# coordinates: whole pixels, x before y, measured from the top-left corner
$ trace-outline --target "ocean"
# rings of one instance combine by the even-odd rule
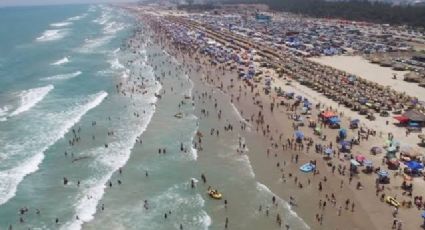
[[[198,152],[192,145],[198,130],[208,130],[221,124],[199,118],[196,108],[185,97],[197,96],[194,85],[178,62],[149,40],[149,32],[124,10],[106,5],[72,5],[10,8],[0,8],[0,229],[6,229],[11,225],[16,229],[179,229],[181,224],[186,229],[224,229],[224,218],[229,216],[232,229],[279,229],[271,217],[266,217],[257,211],[260,204],[270,204],[273,193],[263,184],[257,181],[248,156],[235,153],[241,136],[226,133],[224,138],[212,139],[204,148],[215,150]],[[208,181],[229,197],[229,207],[227,211],[222,201],[211,200],[206,193],[206,188],[198,181],[196,190],[191,188],[191,180],[199,180],[201,173],[207,175]],[[293,229],[305,229],[309,228],[284,199],[278,198],[280,212]],[[230,103],[223,103],[227,120],[239,123],[240,115]],[[136,48],[128,47],[129,37],[138,43]],[[177,120],[173,115],[180,112],[185,116]],[[169,71],[173,77],[159,77]],[[163,96],[160,100],[154,95],[161,92]],[[158,154],[158,149],[166,149],[166,153]],[[217,97],[225,97],[217,91]],[[136,27],[139,32],[135,38]]]

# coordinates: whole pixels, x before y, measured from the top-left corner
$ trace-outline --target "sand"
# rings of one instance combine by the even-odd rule
[[[410,83],[403,80],[404,74],[408,73],[408,71],[395,71],[390,68],[386,67],[382,67],[378,65],[371,63],[362,57],[360,56],[323,56],[325,57],[313,58],[309,59],[313,61],[321,64],[330,66],[347,72],[356,75],[360,77],[377,83],[381,85],[388,86],[400,92],[404,92],[411,96],[416,97],[421,101],[425,101],[425,89],[421,87],[415,83]],[[397,80],[393,79],[393,74],[397,74]]]
[[[348,160],[336,157],[328,161],[323,160],[323,155],[314,153],[314,145],[309,152],[302,150],[288,149],[282,150],[281,145],[285,143],[287,138],[293,138],[292,120],[287,117],[291,112],[285,107],[277,106],[274,111],[270,111],[270,103],[285,100],[281,98],[277,98],[275,94],[267,95],[262,90],[262,83],[258,84],[252,93],[247,84],[237,79],[237,72],[225,71],[205,64],[201,66],[204,74],[189,76],[196,82],[194,91],[204,87],[220,89],[224,96],[220,96],[220,103],[232,102],[238,108],[238,113],[252,125],[252,129],[239,131],[246,139],[249,150],[248,154],[254,170],[256,180],[268,186],[274,194],[286,200],[293,196],[298,204],[293,207],[294,211],[306,221],[312,229],[390,229],[392,222],[392,207],[379,200],[375,193],[375,174],[365,174],[361,172],[353,178],[353,183],[349,184],[348,175],[333,174],[328,164],[349,166]],[[374,145],[382,146],[387,131],[391,131],[396,135],[396,139],[403,140],[404,133],[392,125],[385,126],[385,119],[379,118],[375,121],[370,123],[363,118],[361,124],[382,133],[382,137],[378,135],[374,137],[370,136],[368,141],[364,141],[352,151],[354,155],[363,154],[372,161],[377,168],[380,164],[383,155],[373,156],[369,154],[369,149]],[[350,118],[361,116],[345,108],[340,107],[334,102],[304,86],[294,83],[288,86],[285,81],[274,76],[272,86],[280,87],[308,97],[311,101],[320,103],[336,108],[345,114],[342,127],[347,127]],[[403,222],[403,229],[417,229],[421,223],[420,210],[401,208],[399,217]],[[399,187],[402,180],[400,176],[391,178],[392,183],[386,186],[384,193],[388,195],[397,196],[400,201],[409,198],[403,195]],[[324,128],[323,132],[329,137],[326,142],[318,140],[311,128],[302,126],[301,130],[316,143],[326,144],[330,141],[334,142],[338,130]],[[298,170],[299,166],[310,160],[317,160],[317,167],[320,172],[320,175],[304,174]],[[332,206],[328,199],[328,207],[324,210],[319,209],[319,200],[326,201],[325,197],[333,192],[336,196],[336,205]],[[355,211],[343,209],[341,216],[336,215],[339,206],[344,207],[345,199],[349,199],[356,204]],[[419,195],[424,188],[420,178],[416,177],[414,195]],[[263,113],[265,122],[261,124],[255,124],[259,110]],[[323,226],[319,224],[315,219],[315,214],[324,214]],[[207,127],[208,119],[200,120],[200,127]],[[304,185],[302,189],[294,183],[295,177]],[[291,161],[291,157],[297,154],[300,158],[297,163]],[[360,180],[364,188],[357,191],[356,184]],[[187,55],[181,58],[197,66]],[[209,64],[209,59],[196,54],[204,62]],[[323,183],[323,191],[318,191],[318,182]],[[311,117],[315,118],[319,111],[314,109]],[[349,131],[349,137],[355,136],[357,131]],[[272,128],[269,132],[264,131],[266,125]],[[266,154],[268,148],[272,150],[270,156]],[[231,79],[233,79],[234,86],[231,88]],[[281,133],[283,136],[282,140],[278,140]],[[339,186],[344,180],[342,188]],[[413,138],[404,138],[409,141]],[[288,177],[290,172],[293,177]],[[239,124],[233,124],[236,128]],[[285,173],[285,179],[281,175]],[[240,101],[236,99],[239,95]],[[278,144],[276,148],[272,145]],[[220,88],[221,83],[224,87]]]

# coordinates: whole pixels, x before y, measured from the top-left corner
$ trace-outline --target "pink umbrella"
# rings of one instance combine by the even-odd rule
[[[361,162],[363,162],[366,158],[362,155],[358,155],[355,157],[356,161]]]

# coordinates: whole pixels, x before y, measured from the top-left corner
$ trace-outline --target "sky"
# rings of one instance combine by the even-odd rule
[[[75,4],[88,3],[86,4],[95,3],[116,2],[133,2],[138,0],[0,0],[0,7],[11,6],[16,6],[37,5],[46,5],[71,4]]]

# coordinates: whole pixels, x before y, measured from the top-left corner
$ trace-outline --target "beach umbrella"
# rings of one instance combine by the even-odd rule
[[[341,128],[339,131],[339,137],[343,139],[344,138],[347,136],[347,130],[345,128]]]
[[[333,152],[334,151],[330,148],[326,148],[324,152],[326,155],[331,155]]]
[[[363,162],[366,158],[362,155],[357,155],[355,158],[357,162]]]
[[[353,119],[349,122],[353,124],[357,124],[361,121],[358,119]]]
[[[373,162],[367,159],[366,158],[363,162],[364,166],[368,167],[372,167],[373,166]]]
[[[360,166],[361,164],[357,161],[355,159],[351,159],[350,162],[352,165],[356,166]]]
[[[371,152],[375,154],[379,154],[382,153],[382,148],[378,147],[379,146],[375,146],[371,148]]]
[[[410,161],[406,163],[406,166],[411,169],[414,170],[420,170],[424,168],[423,164],[420,163],[416,161]]]
[[[340,122],[341,120],[340,121],[339,117],[335,116],[333,118],[332,116],[329,120],[330,123],[332,124],[336,124]]]
[[[342,149],[349,149],[351,145],[352,144],[348,141],[340,141],[340,143],[338,144],[340,144]]]
[[[387,148],[387,152],[390,153],[396,152],[396,150],[397,150],[395,146],[391,146]]]
[[[377,174],[379,175],[377,176],[384,177],[388,177],[389,175],[389,173],[388,172],[384,170],[380,170]]]
[[[298,130],[296,131],[295,132],[295,136],[297,139],[301,139],[304,138],[304,135],[302,131]]]

